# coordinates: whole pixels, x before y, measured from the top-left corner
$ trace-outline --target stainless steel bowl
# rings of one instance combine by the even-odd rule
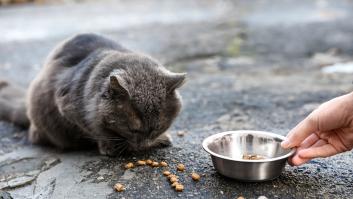
[[[272,133],[260,131],[241,130],[239,131],[232,131],[215,134],[205,139],[202,144],[204,149],[211,155],[213,164],[217,171],[221,174],[228,177],[243,181],[265,181],[274,179],[280,175],[284,168],[288,157],[294,154],[295,149],[284,149],[279,145],[286,137]],[[257,160],[251,160],[243,159],[243,155],[256,155],[254,154],[265,157],[265,159]]]

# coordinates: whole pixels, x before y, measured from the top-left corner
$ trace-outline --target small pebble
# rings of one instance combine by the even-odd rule
[[[177,134],[179,137],[183,137],[185,135],[185,131],[178,131]]]
[[[121,192],[125,190],[125,188],[122,184],[118,183],[114,185],[114,189],[118,192]]]
[[[164,176],[168,176],[171,175],[171,172],[167,171],[164,171],[163,174]]]
[[[177,186],[176,184],[175,190],[179,192],[182,192],[184,190],[184,186],[180,184],[178,184]]]
[[[166,162],[162,161],[161,163],[160,161],[160,166],[165,167],[169,166],[168,165]]]
[[[131,163],[129,163],[125,165],[125,169],[130,169],[134,167],[134,164],[130,162]]]
[[[191,176],[194,181],[199,181],[200,179],[200,175],[196,173],[192,173]]]
[[[97,176],[97,180],[101,180],[99,181],[104,180],[104,177],[103,176],[99,176],[98,178]]]
[[[154,162],[152,160],[148,159],[147,161],[146,159],[146,164],[149,165],[150,165]]]
[[[184,171],[185,170],[185,166],[182,164],[178,164],[177,166],[177,170],[180,171]]]
[[[141,166],[146,165],[146,161],[142,160],[138,160],[140,161],[137,161],[137,165]]]
[[[259,196],[258,199],[269,199],[265,196]]]

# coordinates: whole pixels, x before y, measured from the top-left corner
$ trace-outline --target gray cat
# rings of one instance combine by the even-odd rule
[[[61,43],[53,50],[41,71],[31,83],[27,95],[26,103],[28,120],[30,124],[29,139],[32,143],[45,144],[50,144],[63,149],[83,147],[92,142],[97,144],[101,154],[108,155],[116,155],[128,151],[140,151],[153,147],[171,145],[171,138],[166,132],[180,111],[181,105],[181,99],[176,89],[183,85],[185,81],[185,73],[173,73],[169,71],[156,61],[147,56],[132,52],[111,40],[94,34],[80,34]]]

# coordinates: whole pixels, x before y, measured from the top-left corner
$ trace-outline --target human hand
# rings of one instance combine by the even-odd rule
[[[322,104],[288,133],[286,140],[281,143],[282,148],[290,148],[297,147],[297,150],[293,157],[288,158],[291,165],[300,165],[305,163],[314,158],[321,157],[327,157],[353,149],[353,92],[333,99]]]

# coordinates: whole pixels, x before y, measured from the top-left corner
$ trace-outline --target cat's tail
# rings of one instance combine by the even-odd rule
[[[0,80],[0,120],[10,122],[16,125],[20,126],[24,128],[28,128],[30,123],[28,118],[26,114],[25,97],[25,90],[19,87],[13,86],[15,85],[11,85],[6,81],[4,81]]]

